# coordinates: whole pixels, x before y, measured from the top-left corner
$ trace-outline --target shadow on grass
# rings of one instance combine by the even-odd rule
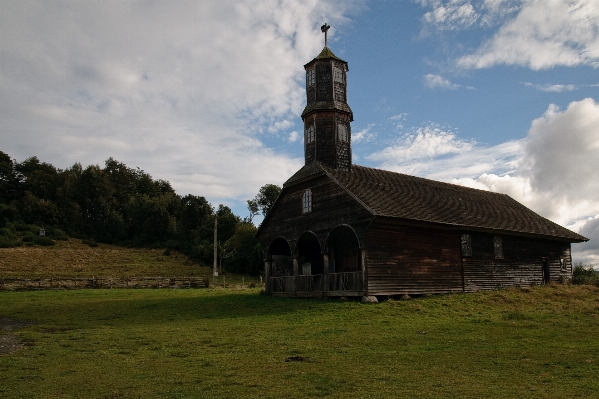
[[[184,320],[188,321],[212,319],[252,318],[258,316],[283,316],[304,311],[332,311],[332,307],[343,304],[336,301],[309,299],[284,298],[261,295],[256,291],[235,292],[200,290],[114,290],[59,291],[1,293],[3,297],[0,314],[6,317],[26,318],[41,323],[47,322],[63,324],[77,324],[88,327],[92,324],[99,324],[113,325],[123,323],[134,325],[142,325],[171,322]]]

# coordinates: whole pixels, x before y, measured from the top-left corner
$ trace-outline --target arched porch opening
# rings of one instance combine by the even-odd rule
[[[265,264],[266,286],[266,291],[276,293],[292,293],[294,288],[293,265],[293,258],[290,245],[286,239],[282,237],[277,237],[272,241],[267,250]]]
[[[362,259],[362,255],[357,235],[351,227],[346,225],[340,225],[333,229],[330,233],[327,239],[326,251],[328,258],[327,290],[331,293],[337,292],[341,295],[362,295],[365,286]]]
[[[269,247],[267,261],[271,262],[271,269],[270,276],[274,277],[289,276],[293,276],[293,259],[290,246],[286,239],[282,237],[276,237],[271,243]]]
[[[329,257],[329,272],[333,273],[356,272],[361,271],[361,258],[358,238],[353,230],[349,226],[341,225],[332,230],[327,240],[327,245]]]
[[[299,269],[298,271],[300,275],[320,275],[324,273],[324,261],[320,244],[316,236],[310,232],[306,232],[300,236],[297,245],[297,253]]]

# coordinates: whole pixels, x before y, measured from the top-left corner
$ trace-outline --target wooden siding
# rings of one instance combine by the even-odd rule
[[[492,234],[478,233],[471,233],[472,256],[463,258],[464,282],[464,288],[467,292],[496,289],[513,286],[527,286],[544,284],[543,277],[543,258],[547,259],[550,271],[550,281],[555,282],[567,280],[571,277],[572,269],[569,243],[513,236],[502,235],[503,253],[503,259],[495,259]],[[561,270],[561,258],[565,260],[565,271]]]
[[[258,238],[266,251],[274,237],[284,237],[289,242],[291,249],[295,254],[298,239],[305,231],[311,231],[316,235],[323,251],[326,243],[326,238],[333,228],[343,224],[350,225],[356,233],[359,241],[363,245],[368,225],[372,217],[370,213],[336,183],[326,176],[319,176],[307,181],[286,187],[271,212],[261,229]],[[310,189],[312,193],[312,212],[302,215],[302,195],[306,189]]]
[[[445,230],[401,225],[395,219],[376,219],[371,225],[367,237],[367,263],[368,295],[385,295],[439,293],[459,292],[463,291],[463,284],[461,264],[460,239],[459,231],[453,230]]]

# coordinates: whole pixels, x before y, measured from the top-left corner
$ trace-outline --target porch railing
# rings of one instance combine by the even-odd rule
[[[363,291],[363,272],[344,272],[342,273],[331,273],[327,275],[298,275],[296,280],[293,276],[277,277],[271,277],[269,280],[270,291],[274,293],[292,293],[297,292],[301,293],[318,292],[328,292],[333,291],[337,292],[346,291]]]
[[[327,291],[363,291],[363,272],[359,272],[352,272],[332,273],[328,275],[328,287]]]

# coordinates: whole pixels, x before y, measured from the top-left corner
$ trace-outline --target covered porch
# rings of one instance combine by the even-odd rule
[[[265,263],[266,283],[266,291],[275,295],[305,297],[325,297],[364,296],[366,291],[366,277],[365,268],[366,250],[360,247],[355,232],[348,226],[343,225],[333,229],[327,237],[323,251],[317,236],[311,232],[306,232],[300,236],[293,251],[285,238],[281,237],[276,238],[270,245]]]

